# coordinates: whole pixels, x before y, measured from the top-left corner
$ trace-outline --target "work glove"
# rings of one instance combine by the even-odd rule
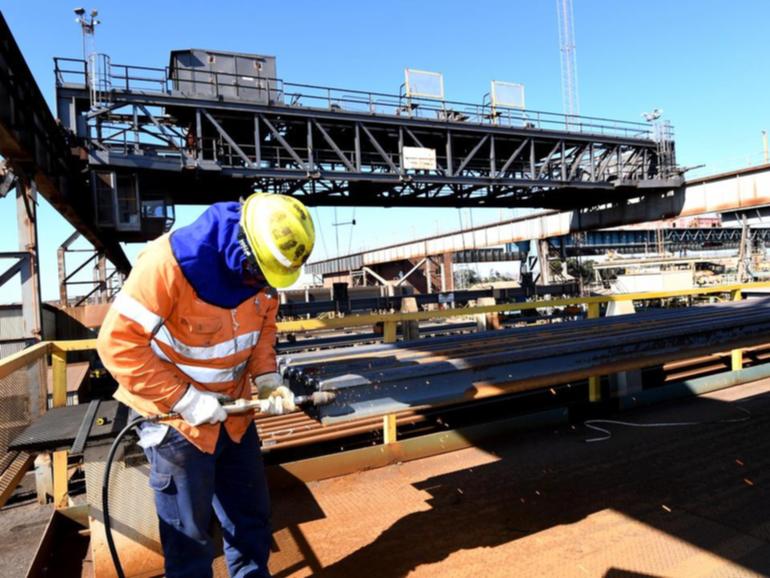
[[[181,399],[173,406],[172,411],[179,413],[186,422],[193,426],[198,426],[205,423],[213,424],[225,421],[228,416],[221,404],[217,395],[213,393],[201,391],[190,385]]]
[[[262,404],[262,411],[272,415],[281,415],[295,410],[294,394],[288,387],[284,386],[281,376],[277,373],[268,373],[255,378],[255,383],[258,393],[258,398],[267,402],[266,404]]]

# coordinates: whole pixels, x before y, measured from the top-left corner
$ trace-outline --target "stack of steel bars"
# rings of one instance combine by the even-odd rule
[[[686,308],[650,310],[632,315],[404,342],[396,344],[381,344],[286,355],[279,361],[284,377],[296,391],[336,391],[336,403],[319,409],[319,416],[324,424],[357,419],[551,386],[589,377],[651,366],[770,341],[770,298]]]

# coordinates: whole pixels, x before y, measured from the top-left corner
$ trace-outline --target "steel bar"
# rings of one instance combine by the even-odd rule
[[[698,329],[701,323],[709,323],[710,329],[716,329],[726,326],[732,326],[742,321],[748,322],[753,315],[752,311],[741,316],[733,315],[719,321],[714,314],[709,320],[702,316],[694,320],[681,321],[675,326],[661,327],[660,320],[654,320],[643,330],[629,332],[627,323],[620,331],[616,329],[603,332],[601,336],[590,339],[576,339],[572,336],[566,338],[560,337],[544,347],[542,341],[526,346],[513,344],[514,350],[510,345],[499,352],[487,353],[454,358],[444,355],[434,356],[418,361],[419,367],[410,366],[390,369],[387,374],[380,370],[365,372],[361,375],[379,383],[386,381],[398,381],[462,370],[477,370],[487,367],[515,361],[523,361],[537,356],[554,357],[563,354],[634,343],[645,337],[658,339]],[[483,349],[487,350],[486,345],[482,345]]]
[[[70,455],[80,455],[83,451],[95,417],[101,401],[97,399],[90,402],[85,415],[78,430],[77,434],[70,451]]]
[[[304,414],[295,414],[279,416],[257,416],[256,421],[265,451],[272,452],[312,445],[321,441],[347,440],[363,434],[381,431],[382,425],[380,417],[370,417],[324,425]],[[500,407],[508,400],[518,400],[519,396],[515,395],[501,396],[424,410],[407,409],[396,413],[398,427],[421,424],[430,431],[440,431],[444,429],[443,421],[437,422],[435,416],[452,412],[460,416],[479,407],[479,403],[492,404],[496,407]],[[685,379],[690,380],[728,371],[730,366],[728,356],[717,353],[668,363],[661,366],[662,375],[657,377],[663,385]],[[748,348],[747,353],[753,365],[758,366],[770,358],[770,343]],[[557,387],[548,394],[553,396],[559,391],[575,390],[577,383],[571,383],[572,387]],[[317,434],[324,436],[318,439]]]
[[[387,344],[318,352],[284,361],[281,368],[293,387],[336,391],[337,399],[333,405],[320,409],[320,416],[328,423],[451,402],[548,385],[662,363],[762,343],[770,329],[770,298],[682,309],[653,310],[629,316],[578,321],[571,323],[450,337],[392,345]]]
[[[428,341],[404,342],[397,344],[380,344],[357,347],[353,350],[340,349],[287,355],[281,359],[281,365],[291,375],[301,370],[309,363],[319,375],[336,370],[334,363],[344,366],[361,363],[374,370],[396,365],[405,361],[430,362],[437,358],[450,359],[460,353],[467,357],[477,351],[489,353],[496,351],[505,351],[514,345],[519,351],[527,346],[536,346],[548,337],[552,346],[558,341],[570,348],[590,331],[600,331],[605,336],[625,331],[636,326],[637,318],[620,317],[612,319],[587,320],[578,326],[571,324],[559,324],[526,328],[517,328],[432,339]],[[650,329],[667,324],[670,317],[678,314],[677,309],[643,312],[642,317],[647,316]],[[692,312],[691,321],[711,318],[711,309],[702,307]]]

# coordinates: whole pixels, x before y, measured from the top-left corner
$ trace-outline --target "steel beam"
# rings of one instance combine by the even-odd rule
[[[261,115],[260,118],[268,128],[273,136],[289,154],[299,167],[303,168],[306,171],[310,170],[299,155],[267,118],[265,115]]]
[[[21,257],[0,275],[0,288],[18,273],[24,269],[29,267],[27,260],[30,258],[28,254],[26,254]],[[0,255],[1,257],[5,255]]]
[[[427,258],[423,258],[415,265],[397,282],[395,286],[400,286],[403,282],[407,280],[408,277],[422,266],[425,262]]]
[[[253,164],[251,160],[221,126],[208,111],[204,109],[200,109],[203,114],[214,127],[218,133],[236,152],[238,156],[242,159],[246,166],[252,166]]]
[[[365,125],[360,123],[358,126],[367,136],[370,142],[383,160],[387,163],[392,173],[400,175],[400,171],[393,162],[388,154],[377,140],[369,129]]]
[[[25,177],[20,177],[20,182],[16,190],[19,249],[30,254],[22,271],[22,305],[24,324],[24,336],[33,341],[40,341],[42,337],[42,319],[39,274],[37,221],[37,191],[32,182]]]
[[[316,120],[312,120],[313,124],[320,133],[324,139],[334,151],[340,161],[344,164],[348,171],[352,173],[356,172],[356,168],[354,166],[349,160],[323,127]]]

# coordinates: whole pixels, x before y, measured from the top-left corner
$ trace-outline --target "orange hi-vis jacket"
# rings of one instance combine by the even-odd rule
[[[97,341],[97,350],[105,366],[119,383],[115,398],[146,416],[169,412],[184,394],[189,384],[201,390],[224,394],[234,399],[252,397],[252,378],[275,370],[276,315],[279,303],[272,289],[265,289],[231,309],[218,307],[201,300],[185,276],[172,251],[168,234],[148,244],[139,256],[132,271],[104,319]],[[165,422],[181,432],[187,439],[204,452],[213,454],[222,424],[205,424],[195,427],[180,419]],[[234,442],[239,442],[253,417],[252,413],[230,416],[223,424]]]

